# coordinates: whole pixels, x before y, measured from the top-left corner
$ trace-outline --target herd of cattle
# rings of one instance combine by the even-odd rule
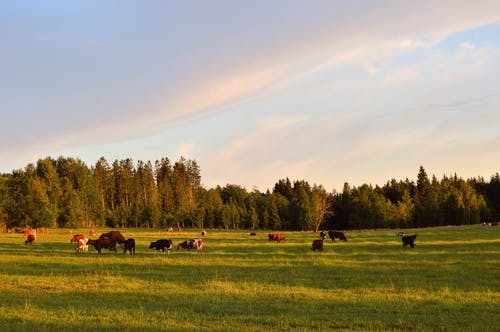
[[[91,244],[100,255],[102,249],[108,249],[117,253],[116,247],[116,243],[123,249],[123,253],[135,254],[135,250],[136,244],[135,239],[131,238],[127,239],[117,230],[102,234],[98,239],[88,239],[82,234],[75,234],[70,241],[72,243],[77,243],[77,247],[74,249],[78,252],[84,252],[88,251],[88,246]],[[203,239],[188,239],[178,244],[177,251],[181,248],[189,250],[195,249],[200,253],[203,249]],[[161,251],[169,253],[173,248],[173,242],[169,239],[161,239],[150,243],[149,249],[156,249],[157,251]]]
[[[111,232],[101,234],[98,239],[90,239],[85,237],[84,234],[76,234],[71,238],[70,243],[77,243],[76,252],[88,252],[88,245],[92,245],[99,255],[103,249],[108,249],[116,253],[116,243],[120,246],[124,253],[135,254],[135,250],[136,244],[135,239],[131,238],[126,239],[120,231],[109,231]],[[323,243],[327,235],[334,243],[336,239],[346,242],[347,238],[343,232],[329,230],[327,234],[323,229],[319,234],[320,239],[315,239],[312,244],[312,251],[323,251]],[[188,250],[195,249],[199,252],[203,251],[204,244],[203,239],[188,239],[182,242],[177,245],[177,250],[182,248]],[[149,249],[153,249],[169,253],[174,247],[173,243],[171,239],[161,239],[150,243]],[[406,236],[403,232],[398,232],[398,236],[402,238],[403,248],[408,246],[414,248],[417,235]],[[23,237],[26,238],[25,244],[32,244],[36,239],[36,229],[30,229],[24,231]],[[287,239],[283,235],[276,233],[268,233],[269,241],[275,241],[278,243]],[[202,231],[202,236],[206,235],[206,231]],[[95,232],[91,231],[90,235],[94,236]],[[252,237],[257,234],[251,233]]]
[[[324,241],[327,235],[334,243],[336,238],[341,241],[347,242],[347,238],[343,232],[330,230],[329,229],[328,233],[322,229],[319,234],[320,239],[313,240],[311,251],[317,251],[323,251]],[[414,249],[415,244],[414,242],[417,235],[405,236],[404,232],[400,232],[396,235],[402,237],[403,248],[409,246]],[[274,233],[269,233],[268,235],[269,241],[273,241],[280,242],[287,239],[280,234]],[[251,233],[250,235],[255,235],[255,233]]]

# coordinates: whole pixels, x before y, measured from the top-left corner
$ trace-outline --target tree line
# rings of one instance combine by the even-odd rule
[[[196,161],[182,158],[175,162],[165,158],[153,163],[140,161],[134,163],[131,159],[115,160],[111,165],[103,156],[90,168],[79,159],[62,157],[55,159],[48,157],[8,174],[0,174],[0,220],[8,229],[18,227],[144,227],[153,228],[182,227],[202,228],[296,230],[390,228],[398,228],[472,224],[500,218],[500,177],[497,172],[488,182],[482,178],[462,179],[455,175],[438,179],[434,176],[429,178],[424,168],[420,167],[416,181],[392,179],[382,186],[363,185],[355,187],[345,183],[342,192],[329,192],[321,185],[312,185],[303,180],[292,181],[287,178],[279,180],[272,189],[262,193],[258,190],[248,191],[239,185],[228,184],[223,187],[206,188],[201,185],[200,168]]]

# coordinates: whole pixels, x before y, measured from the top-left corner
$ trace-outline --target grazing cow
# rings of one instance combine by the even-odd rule
[[[88,245],[93,245],[99,255],[101,252],[102,248],[106,248],[112,251],[117,252],[116,247],[116,241],[106,238],[100,238],[95,240],[89,239],[87,242]]]
[[[203,249],[204,244],[202,239],[189,239],[179,244],[178,243],[177,250],[178,250],[181,248],[187,249],[188,250],[195,249],[199,252],[201,252]]]
[[[100,234],[102,235],[98,238],[101,239],[106,239],[111,240],[118,243],[119,244],[124,244],[126,240],[124,236],[118,231],[111,231],[111,232]]]
[[[318,252],[323,250],[323,240],[314,240],[312,244],[312,251],[318,251]]]
[[[89,234],[91,236],[96,236],[96,232],[93,230],[91,230]]]
[[[256,234],[257,233],[254,232],[250,233],[250,236],[256,236]]]
[[[86,238],[82,238],[78,240],[78,246],[75,248],[76,252],[87,252],[88,250],[88,239]]]
[[[414,242],[417,236],[415,233],[414,235],[410,236],[403,236],[402,239],[403,247],[407,247],[409,245],[412,247],[410,248],[414,248],[415,245]]]
[[[323,229],[319,234],[321,240],[324,240],[326,236],[326,233]]]
[[[84,239],[85,238],[83,234],[76,234],[71,238],[70,243],[78,243],[80,239]]]
[[[279,243],[280,242],[284,240],[286,240],[286,238],[280,234],[276,233],[272,234],[268,234],[269,241],[275,241]]]
[[[128,238],[124,243],[123,247],[122,248],[125,250],[122,252],[127,253],[127,251],[131,254],[135,254],[135,239],[131,238]],[[121,244],[119,245],[121,246]]]
[[[151,242],[149,249],[154,248],[156,248],[157,251],[162,250],[160,251],[165,251],[166,248],[168,254],[173,248],[173,244],[172,240],[168,239],[161,239],[154,242]]]
[[[204,229],[203,231],[202,229],[201,236],[203,236],[203,237],[207,235],[207,233]]]
[[[27,236],[27,241],[26,239],[25,244],[29,244],[31,245],[35,240],[36,239],[34,235],[30,234],[28,235]]]
[[[330,239],[334,242],[336,238],[342,241],[347,241],[347,239],[344,234],[343,232],[338,231],[334,231],[330,230],[328,233]]]

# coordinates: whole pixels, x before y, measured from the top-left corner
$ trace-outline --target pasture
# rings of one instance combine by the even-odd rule
[[[92,247],[86,254],[75,253],[69,229],[51,229],[48,234],[39,234],[34,245],[24,245],[22,234],[0,233],[0,330],[5,331],[267,331],[499,331],[500,279],[500,227],[464,226],[406,230],[406,234],[418,233],[415,249],[403,248],[396,230],[346,231],[347,242],[325,240],[323,252],[312,252],[311,245],[318,233],[282,232],[288,240],[279,243],[269,242],[266,231],[257,231],[257,236],[249,236],[250,231],[208,231],[203,252],[174,250],[169,255],[148,249],[150,242],[162,238],[172,238],[175,246],[186,238],[199,237],[199,231],[186,231],[175,233],[130,229],[119,230],[128,238],[133,237],[137,241],[136,255],[124,255],[117,246],[118,255],[106,250],[99,256]],[[72,231],[87,234],[89,229]],[[98,235],[110,229],[98,229]]]

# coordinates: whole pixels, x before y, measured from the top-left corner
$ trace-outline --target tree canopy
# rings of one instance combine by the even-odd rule
[[[153,163],[140,161],[134,163],[132,159],[116,160],[110,164],[103,156],[90,168],[79,159],[60,157],[56,159],[48,157],[8,174],[0,174],[0,220],[7,228],[20,227],[147,227],[151,228],[184,227],[202,228],[295,230],[300,231],[326,229],[397,228],[471,224],[500,218],[500,177],[497,172],[488,182],[482,178],[462,179],[457,176],[443,176],[440,181],[434,176],[429,178],[423,166],[419,168],[416,181],[391,179],[382,187],[365,184],[355,188],[345,183],[342,192],[328,192],[322,185],[310,184],[304,180],[292,181],[288,178],[278,180],[271,191],[261,192],[254,190],[250,192],[236,184],[206,188],[202,186],[200,166],[193,160],[181,158],[173,164],[167,157]]]

